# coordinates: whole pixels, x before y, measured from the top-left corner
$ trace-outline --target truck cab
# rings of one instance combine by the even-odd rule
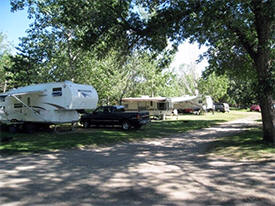
[[[133,127],[137,129],[144,125],[145,125],[150,121],[149,118],[149,112],[142,111],[138,112],[139,111],[133,112],[125,112],[124,106],[116,105],[118,106],[101,106],[91,113],[83,114],[80,120],[80,123],[86,128],[90,127],[92,125],[99,126],[114,125],[118,125],[122,127],[122,129],[127,130]]]

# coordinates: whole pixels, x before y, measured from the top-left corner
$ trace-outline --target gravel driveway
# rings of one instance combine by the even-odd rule
[[[239,161],[221,157],[207,156],[203,153],[205,146],[219,136],[230,135],[255,125],[254,121],[245,119],[223,124],[215,127],[204,129],[165,138],[118,144],[111,147],[83,149],[79,150],[68,150],[44,154],[20,155],[4,157],[0,157],[0,206],[17,205],[23,206],[38,205],[113,205],[124,206],[139,205],[167,205],[171,206],[184,205],[275,205],[275,159],[257,162],[253,161]]]

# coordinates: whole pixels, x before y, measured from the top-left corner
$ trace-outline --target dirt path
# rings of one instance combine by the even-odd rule
[[[239,161],[218,157],[208,157],[201,152],[209,142],[213,141],[216,137],[233,134],[248,127],[255,126],[255,121],[245,119],[223,124],[212,128],[204,129],[156,140],[147,140],[131,143],[119,144],[112,147],[93,149],[71,150],[45,154],[22,155],[6,157],[0,157],[0,206],[17,205],[27,206],[34,205],[115,205],[121,206],[140,205],[167,205],[171,206],[184,205],[275,205],[275,160],[257,162],[249,161]]]

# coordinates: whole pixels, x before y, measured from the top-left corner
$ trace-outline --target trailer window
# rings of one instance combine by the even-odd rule
[[[29,107],[31,103],[30,98],[29,96],[27,99],[27,104]]]
[[[52,95],[55,96],[62,96],[62,88],[60,87],[56,88],[53,88],[52,91]]]
[[[166,104],[164,103],[158,103],[157,106],[158,110],[166,110]]]
[[[14,106],[14,108],[22,108],[23,106],[23,104],[21,103],[15,103]]]

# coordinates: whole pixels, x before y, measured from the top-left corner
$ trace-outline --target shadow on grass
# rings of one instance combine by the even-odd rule
[[[19,133],[15,134],[5,133],[1,133],[1,136],[7,138],[13,138],[9,142],[0,142],[0,154],[4,155],[8,155],[22,153],[30,153],[48,151],[60,149],[64,149],[79,148],[85,146],[93,146],[114,144],[120,142],[124,142],[147,138],[159,138],[192,130],[209,127],[215,124],[224,121],[220,120],[172,120],[170,121],[155,121],[146,127],[139,130],[134,130],[124,131],[118,128],[95,128],[85,129],[79,128],[75,131],[62,134],[57,134],[53,132],[43,132],[32,134],[27,134]]]
[[[252,159],[264,158],[268,158],[270,155],[275,154],[275,145],[270,143],[267,143],[262,140],[262,132],[261,128],[256,128],[249,130],[233,136],[224,137],[217,140],[211,144],[207,151],[209,153],[213,153],[230,157],[233,157],[239,159],[245,158]]]

